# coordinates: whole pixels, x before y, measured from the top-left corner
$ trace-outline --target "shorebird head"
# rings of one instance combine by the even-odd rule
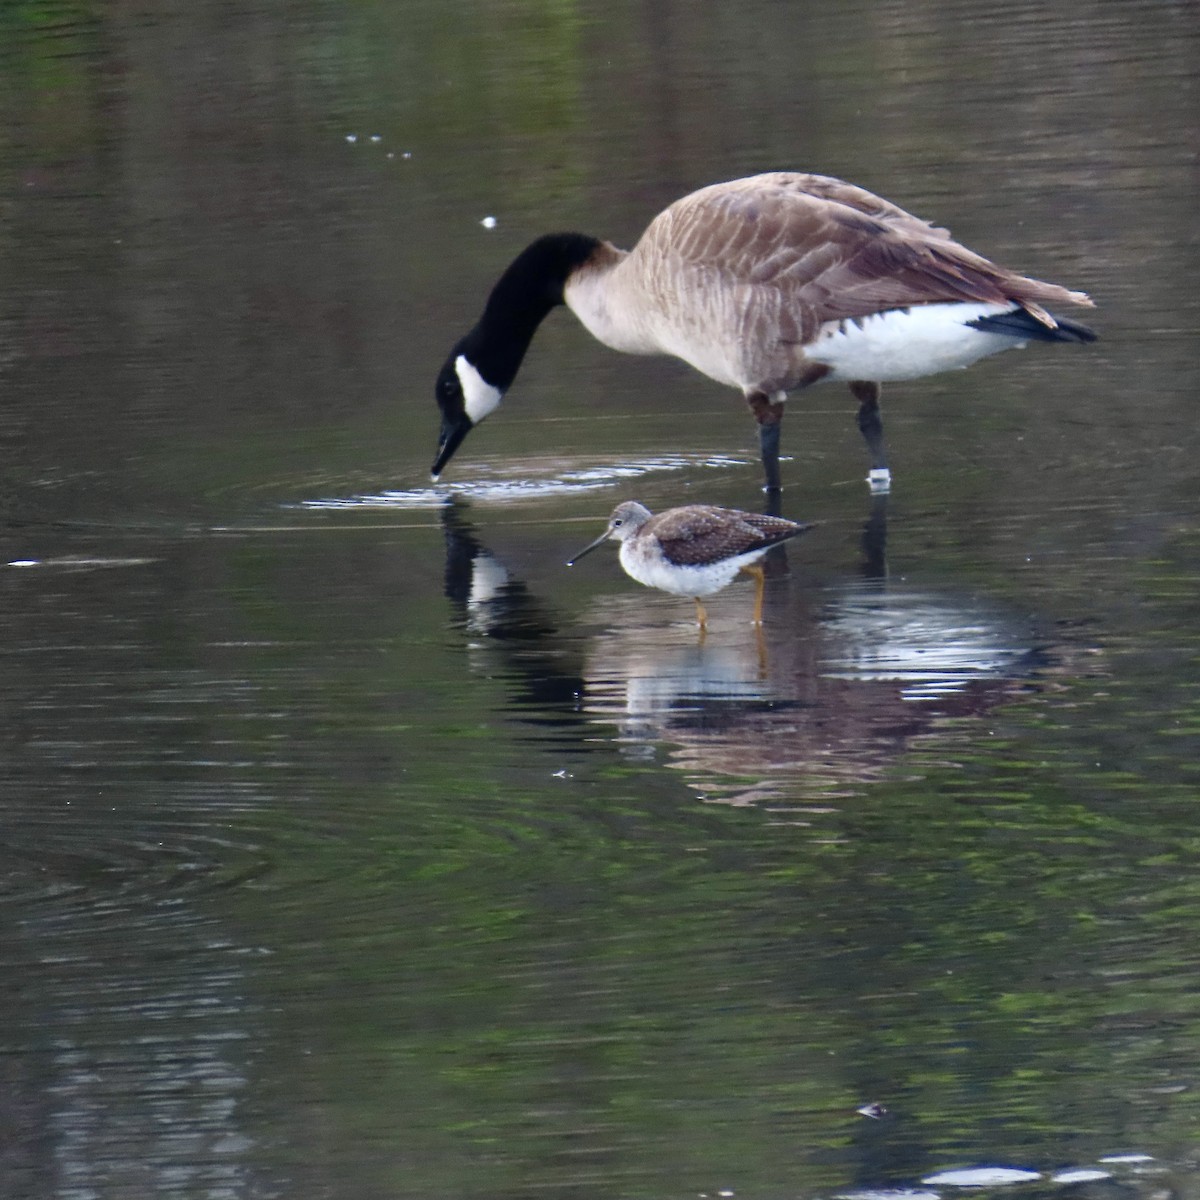
[[[582,557],[609,539],[622,542],[634,536],[651,518],[652,514],[645,506],[635,501],[626,501],[616,507],[611,515],[606,529],[601,535],[568,561],[567,565],[572,566]]]

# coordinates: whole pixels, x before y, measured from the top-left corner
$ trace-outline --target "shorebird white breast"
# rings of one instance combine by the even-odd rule
[[[752,564],[767,553],[769,545],[744,553],[700,563],[682,565],[670,563],[664,556],[662,548],[653,535],[632,538],[622,543],[619,552],[620,563],[630,577],[646,586],[683,596],[705,596],[713,594],[727,587],[744,567]]]

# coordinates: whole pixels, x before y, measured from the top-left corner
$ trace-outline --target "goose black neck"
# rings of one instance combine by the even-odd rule
[[[488,382],[505,390],[515,377],[525,353],[540,323],[552,309],[564,303],[564,286],[572,273],[589,260],[601,243],[596,239],[579,233],[557,233],[540,237],[519,254],[503,273],[490,294],[479,322],[463,340],[461,350]]]

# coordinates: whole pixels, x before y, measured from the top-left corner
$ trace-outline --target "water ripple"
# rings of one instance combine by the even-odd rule
[[[621,463],[599,463],[559,469],[536,460],[511,460],[496,468],[490,477],[486,466],[481,477],[417,489],[389,490],[378,493],[304,500],[293,506],[308,510],[381,509],[438,509],[450,504],[456,497],[496,503],[531,501],[594,491],[659,472],[672,472],[699,468],[722,469],[745,465],[747,460],[724,456],[670,455],[650,457]]]

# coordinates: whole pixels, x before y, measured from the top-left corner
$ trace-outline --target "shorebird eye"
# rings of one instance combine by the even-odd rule
[[[621,526],[623,523],[623,519],[615,519],[612,523],[614,528]]]

